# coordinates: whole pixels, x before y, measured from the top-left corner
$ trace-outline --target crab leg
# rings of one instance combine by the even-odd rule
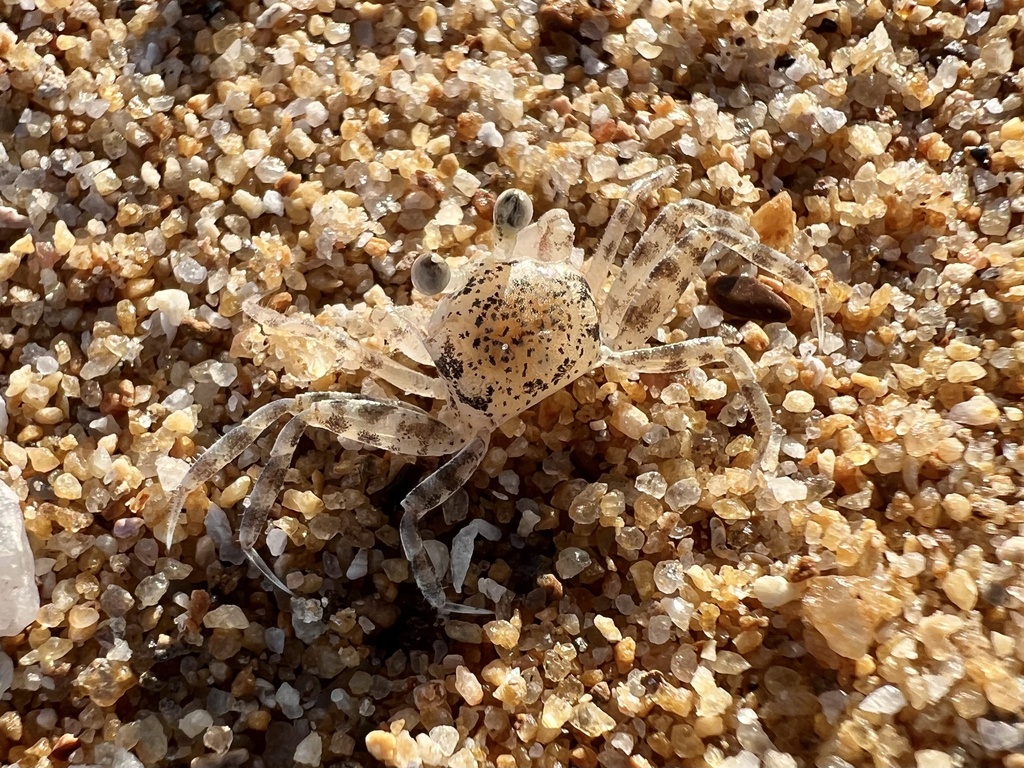
[[[287,398],[267,404],[259,408],[241,423],[217,440],[212,447],[201,455],[188,471],[171,497],[168,508],[165,542],[169,549],[173,544],[181,511],[187,496],[210,479],[221,469],[236,458],[272,424],[291,410],[295,405],[295,398]]]
[[[619,200],[607,224],[603,235],[594,253],[587,271],[586,278],[594,296],[600,295],[611,264],[614,259],[629,224],[637,209],[637,204],[641,197],[673,182],[677,174],[677,168],[670,166],[658,170],[633,182],[628,189],[625,197]]]
[[[323,343],[337,343],[359,356],[361,366],[368,372],[406,392],[436,399],[446,399],[447,391],[443,383],[432,377],[413,370],[380,353],[366,347],[340,328],[322,325],[302,316],[284,315],[258,304],[256,299],[248,299],[243,304],[243,311],[262,327],[292,334],[298,334]]]
[[[757,429],[758,451],[762,470],[771,474],[777,468],[779,451],[783,432],[772,418],[771,409],[763,389],[758,382],[750,359],[741,349],[726,346],[719,337],[705,337],[661,346],[610,353],[604,364],[613,367],[638,373],[661,373],[674,372],[724,361],[732,373],[753,417]]]
[[[701,260],[714,242],[707,229],[696,228],[687,232],[673,245],[661,249],[645,248],[635,249],[610,289],[602,311],[601,323],[602,331],[616,348],[644,342],[665,316],[674,305],[696,271]]]
[[[468,482],[482,460],[488,448],[489,438],[488,433],[480,433],[459,450],[451,459],[419,483],[402,502],[404,511],[400,526],[401,539],[406,556],[410,563],[418,586],[430,604],[442,615],[449,613],[480,614],[490,614],[488,610],[461,605],[447,600],[438,575],[431,562],[418,529],[418,522],[431,510],[442,504]]]
[[[167,523],[167,545],[172,544],[184,498],[232,461],[278,418],[287,414],[293,417],[276,438],[270,457],[247,501],[240,530],[240,543],[245,554],[276,586],[288,590],[255,551],[255,544],[283,484],[285,473],[304,430],[309,426],[324,428],[342,437],[373,447],[415,456],[441,456],[456,450],[463,442],[444,424],[420,409],[399,402],[387,401],[341,392],[307,393],[268,404],[219,439],[193,465],[172,498]]]
[[[258,536],[264,527],[271,508],[284,483],[284,478],[298,444],[307,426],[306,418],[301,414],[292,417],[278,435],[271,450],[270,456],[248,498],[243,502],[244,511],[239,533],[239,542],[244,554],[273,585],[289,594],[294,594],[278,577],[255,549]]]

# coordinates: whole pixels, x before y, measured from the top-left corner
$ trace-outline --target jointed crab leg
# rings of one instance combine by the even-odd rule
[[[650,331],[642,337],[637,331],[648,326],[656,328],[675,304],[709,248],[715,242],[706,229],[695,228],[688,231],[677,242],[657,251],[646,249],[636,249],[626,262],[618,277],[610,288],[601,315],[602,334],[617,348],[634,343],[643,343],[650,335]],[[629,338],[622,338],[630,331]]]
[[[442,615],[453,612],[468,614],[491,614],[488,610],[453,603],[447,600],[439,578],[428,556],[417,526],[426,513],[440,505],[460,489],[472,476],[486,453],[489,442],[489,433],[480,433],[459,450],[450,460],[420,482],[402,502],[404,511],[400,526],[401,539],[406,556],[410,562],[414,576],[421,591],[433,607]]]
[[[686,199],[675,202],[660,211],[641,236],[624,262],[620,278],[633,285],[646,282],[646,276],[640,277],[633,273],[645,269],[649,270],[670,252],[685,230],[722,228],[735,231],[735,238],[757,241],[758,234],[753,227],[738,216],[699,200]],[[601,314],[602,329],[608,313],[607,303],[618,303],[615,298],[621,298],[621,290],[616,294],[617,280],[611,287]],[[700,246],[706,251],[693,260],[696,265],[718,241],[708,239]],[[609,339],[616,335],[609,329],[604,329]]]
[[[411,369],[392,359],[361,344],[341,328],[321,325],[304,316],[282,314],[258,304],[256,299],[250,299],[243,303],[243,311],[264,328],[303,336],[328,344],[337,342],[358,356],[363,369],[408,393],[438,399],[446,399],[447,393],[444,383],[432,377]]]
[[[213,477],[221,469],[236,458],[250,445],[272,424],[283,416],[288,414],[295,404],[294,397],[271,402],[261,407],[223,436],[197,459],[174,492],[169,503],[165,542],[169,549],[173,543],[181,510],[187,496]]]
[[[293,415],[275,441],[270,458],[248,500],[241,525],[240,543],[247,557],[277,586],[287,589],[255,551],[255,544],[283,483],[285,473],[304,429],[308,426],[324,428],[342,437],[374,447],[414,456],[441,456],[456,450],[463,443],[446,425],[420,409],[395,401],[385,401],[354,394],[338,392],[306,393],[268,404],[220,438],[202,455],[188,472],[173,496],[169,509],[167,543],[171,547],[185,498],[253,443],[267,427],[284,415]]]
[[[673,182],[677,174],[676,167],[668,166],[639,179],[630,186],[625,197],[620,199],[607,224],[603,235],[593,255],[586,275],[587,281],[594,295],[599,296],[611,264],[614,259],[627,228],[637,209],[637,204],[641,197]]]
[[[301,414],[292,417],[275,439],[270,456],[249,496],[243,503],[245,509],[239,531],[239,542],[244,554],[275,586],[290,594],[291,590],[282,582],[255,549],[258,538],[264,527],[270,511],[284,483],[284,478],[298,444],[307,426],[306,418]]]
[[[724,362],[732,373],[753,417],[756,428],[761,468],[766,472],[774,472],[777,467],[782,434],[781,428],[773,423],[770,406],[763,390],[758,382],[750,359],[741,349],[727,346],[719,337],[705,337],[661,346],[610,353],[605,361],[605,365],[638,373],[657,373],[674,372],[718,362]]]

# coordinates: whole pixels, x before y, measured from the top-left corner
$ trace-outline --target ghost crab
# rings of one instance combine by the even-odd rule
[[[404,497],[399,537],[422,594],[440,614],[491,612],[449,601],[419,531],[418,522],[468,482],[488,450],[490,434],[502,424],[597,367],[610,366],[636,373],[669,372],[723,362],[733,375],[757,427],[760,470],[771,474],[776,468],[781,435],[747,354],[713,336],[654,346],[643,346],[664,320],[712,247],[723,246],[779,277],[806,304],[813,304],[819,345],[823,335],[823,312],[814,280],[802,266],[763,244],[743,219],[699,201],[686,199],[665,206],[644,232],[605,293],[610,267],[641,198],[675,180],[675,168],[668,167],[635,181],[617,205],[586,271],[573,244],[575,231],[566,210],[551,210],[532,225],[532,202],[521,190],[507,190],[495,202],[494,247],[454,281],[446,263],[434,254],[422,254],[412,266],[413,287],[425,295],[442,295],[425,330],[421,332],[399,321],[403,334],[421,343],[441,378],[433,378],[364,347],[343,332],[246,302],[243,310],[262,327],[328,338],[360,354],[364,370],[407,392],[447,402],[436,415],[404,402],[336,391],[301,394],[264,405],[214,443],[192,466],[170,500],[166,544],[172,546],[185,497],[237,457],[280,417],[291,417],[276,437],[268,460],[246,502],[239,537],[243,552],[275,586],[290,592],[254,549],[304,429],[315,426],[367,446],[412,456],[451,456]]]

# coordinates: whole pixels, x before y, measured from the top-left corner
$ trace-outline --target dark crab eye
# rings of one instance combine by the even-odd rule
[[[450,278],[450,269],[446,261],[438,255],[433,253],[423,253],[414,261],[411,271],[411,277],[414,288],[425,295],[436,295],[442,292],[448,285]]]
[[[533,215],[533,206],[532,201],[526,193],[518,189],[509,189],[499,195],[494,206],[494,224],[498,237],[503,239],[519,232],[531,222]]]

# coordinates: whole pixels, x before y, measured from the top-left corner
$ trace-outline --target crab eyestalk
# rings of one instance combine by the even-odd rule
[[[532,201],[526,193],[518,189],[509,189],[499,195],[494,206],[494,242],[496,251],[509,248],[515,237],[521,230],[531,223],[533,215],[533,206]]]
[[[437,254],[427,252],[420,255],[414,262],[411,269],[411,278],[414,288],[422,294],[432,296],[442,293],[450,282],[451,272],[447,262]]]

